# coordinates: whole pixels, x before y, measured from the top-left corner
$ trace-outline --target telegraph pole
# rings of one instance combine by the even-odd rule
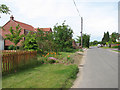
[[[81,16],[81,33],[80,31],[81,35],[81,49],[83,47],[82,45],[83,41],[82,43],[82,37],[83,25],[83,18]]]
[[[80,31],[81,35],[81,49],[83,47],[82,45],[83,41],[82,43],[82,37],[83,25],[83,19],[80,15],[79,11],[75,2],[75,0],[73,0],[75,6],[79,16],[81,19],[81,33]]]

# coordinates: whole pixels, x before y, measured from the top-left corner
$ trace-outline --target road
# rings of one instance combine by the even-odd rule
[[[81,77],[82,77],[80,81],[79,83],[78,81],[78,85],[77,88],[118,88],[118,53],[110,51],[109,50],[95,47],[90,47],[92,48],[88,49],[85,59],[85,63],[83,68],[82,70]]]

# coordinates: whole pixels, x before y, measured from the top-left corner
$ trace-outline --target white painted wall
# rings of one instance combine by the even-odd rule
[[[0,50],[4,50],[4,41],[0,36]]]

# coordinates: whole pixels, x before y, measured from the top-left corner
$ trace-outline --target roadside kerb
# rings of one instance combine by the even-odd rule
[[[87,49],[84,49],[84,51],[81,63],[80,62],[78,69],[79,67],[79,72],[78,72],[76,80],[74,82],[72,87],[70,88],[78,88],[78,86],[80,82],[82,79],[82,73],[85,62],[85,58],[87,53]],[[78,53],[79,53],[79,52],[78,51]]]

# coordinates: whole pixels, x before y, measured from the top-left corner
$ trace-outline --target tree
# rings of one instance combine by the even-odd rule
[[[108,30],[106,34],[104,31],[104,35],[102,39],[102,43],[105,45],[107,41],[108,42],[110,39]]]
[[[108,42],[110,40],[109,33],[107,30],[106,37],[106,41]]]
[[[72,48],[72,44],[73,30],[67,25],[65,25],[65,21],[61,24],[63,25],[59,25],[57,24],[55,25],[53,31],[54,29],[53,35],[54,33],[54,41],[59,47],[60,51],[62,51],[66,48]]]
[[[119,36],[119,33],[114,32],[111,34],[111,38],[112,42],[116,43],[114,42],[116,42],[116,38],[117,40]]]
[[[25,36],[25,39],[23,43],[23,48],[27,50],[37,50],[38,48],[38,46],[36,40],[36,33],[30,32]]]
[[[38,48],[44,52],[47,51],[53,51],[57,52],[57,50],[58,48],[56,43],[54,43],[53,34],[52,32],[45,32],[38,28],[37,31],[36,41],[38,45]]]
[[[83,44],[82,42],[83,46],[84,47],[88,47],[89,49],[90,39],[90,35],[86,34],[83,34],[82,38],[84,38],[82,40]],[[81,36],[78,36],[78,39],[77,39],[80,44],[81,44]]]
[[[16,50],[17,48],[17,44],[21,41],[24,36],[23,34],[21,35],[20,36],[21,30],[21,29],[19,25],[17,25],[16,28],[16,30],[15,30],[11,27],[9,31],[10,31],[10,34],[6,34],[5,36],[7,37],[4,39],[9,40],[15,44]]]
[[[8,8],[5,4],[1,4],[0,7],[0,13],[10,14],[10,11],[9,6]]]

